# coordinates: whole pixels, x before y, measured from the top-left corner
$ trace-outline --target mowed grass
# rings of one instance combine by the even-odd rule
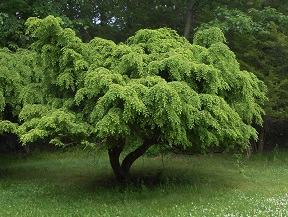
[[[28,157],[0,155],[0,216],[102,216],[138,216],[253,216],[288,216],[288,152],[275,152],[261,156],[252,156],[248,161],[244,158],[240,160],[223,154],[188,156],[177,156],[173,155],[153,158],[143,157],[136,162],[132,169],[133,176],[139,177],[138,184],[124,187],[117,185],[111,170],[108,159],[105,153],[99,154],[80,151],[61,153],[45,153],[33,154]]]

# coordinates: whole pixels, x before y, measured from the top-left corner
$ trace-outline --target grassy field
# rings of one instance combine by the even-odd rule
[[[202,156],[170,156],[149,158],[145,157],[138,160],[132,169],[134,175],[141,177],[138,185],[122,188],[116,184],[105,154],[96,154],[77,151],[62,153],[36,154],[26,157],[0,155],[0,216],[102,216],[138,216],[255,216],[288,216],[288,152],[275,152],[260,156],[252,156],[249,160],[236,158],[218,154]]]

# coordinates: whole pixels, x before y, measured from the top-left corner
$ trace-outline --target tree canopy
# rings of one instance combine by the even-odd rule
[[[43,139],[57,145],[72,143],[103,147],[108,150],[111,165],[118,181],[130,181],[130,166],[153,145],[193,147],[202,150],[220,145],[223,149],[236,148],[245,148],[252,138],[256,139],[258,132],[251,126],[255,122],[261,125],[263,112],[261,105],[265,100],[266,86],[252,73],[241,70],[234,54],[225,43],[226,39],[219,28],[203,30],[196,33],[193,44],[170,29],[164,28],[154,30],[146,29],[140,30],[124,43],[117,44],[103,38],[95,38],[88,43],[83,43],[70,28],[62,28],[63,22],[58,18],[49,16],[44,19],[29,18],[27,22],[27,32],[34,40],[31,51],[37,55],[35,60],[41,74],[40,79],[33,81],[26,91],[31,91],[34,85],[41,87],[39,91],[23,102],[23,108],[19,114],[21,124],[17,131],[23,144]],[[131,150],[120,164],[119,158],[124,149]]]

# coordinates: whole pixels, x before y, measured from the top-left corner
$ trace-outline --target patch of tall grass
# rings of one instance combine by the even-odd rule
[[[106,155],[81,151],[70,151],[72,152],[43,153],[33,154],[29,157],[0,155],[0,216],[115,216],[238,216],[288,216],[287,210],[288,202],[288,169],[287,165],[288,159],[288,153],[283,151],[273,152],[259,156],[252,155],[250,159],[232,157],[225,154],[184,156],[176,155],[140,158],[133,166],[132,171],[133,176],[137,177],[137,183],[124,188],[116,183]]]

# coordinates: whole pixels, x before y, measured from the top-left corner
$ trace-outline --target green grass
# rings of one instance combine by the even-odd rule
[[[27,157],[20,157],[0,155],[0,216],[116,216],[214,216],[288,216],[288,152],[271,153],[263,156],[252,156],[251,159],[237,162],[235,158],[224,155],[216,154],[212,156],[170,156],[149,158],[145,157],[139,159],[133,167],[132,172],[135,176],[140,177],[138,185],[123,188],[116,184],[115,180],[110,168],[107,157],[104,153],[100,155],[84,152],[75,151],[63,153],[37,154]]]

